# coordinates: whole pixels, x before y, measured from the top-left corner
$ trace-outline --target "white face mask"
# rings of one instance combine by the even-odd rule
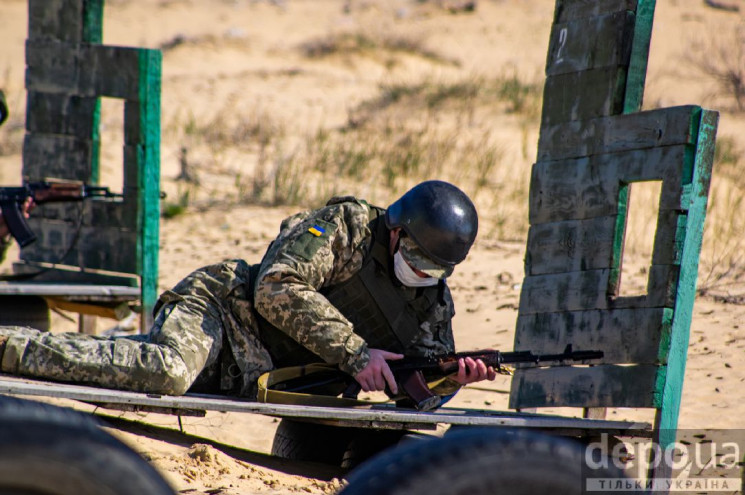
[[[438,283],[439,279],[432,277],[420,277],[408,264],[398,250],[394,256],[394,272],[399,281],[405,286],[410,287],[422,287],[433,286]]]

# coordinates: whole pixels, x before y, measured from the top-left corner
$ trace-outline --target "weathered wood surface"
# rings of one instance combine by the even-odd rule
[[[529,198],[529,220],[532,225],[565,220],[579,220],[618,214],[619,189],[621,185],[636,182],[662,180],[659,208],[663,210],[686,210],[684,182],[690,182],[690,169],[686,164],[693,155],[695,149],[691,146],[679,145],[604,154],[557,161],[542,161],[533,165]]]
[[[547,76],[607,67],[620,66],[626,67],[630,64],[635,18],[634,12],[622,11],[590,18],[554,24],[551,32],[545,72]]]
[[[88,402],[107,402],[165,408],[251,413],[271,416],[358,422],[358,426],[410,429],[428,425],[446,424],[469,426],[494,426],[550,429],[559,431],[579,433],[586,429],[612,432],[634,436],[650,436],[651,427],[648,423],[638,422],[595,420],[548,415],[466,409],[444,408],[428,412],[404,410],[382,405],[363,409],[270,404],[220,396],[166,396],[71,385],[24,380],[3,376],[0,380],[0,394],[40,396],[73,399]]]
[[[133,274],[113,274],[109,272],[98,272],[90,270],[82,271],[74,267],[58,266],[53,267],[49,264],[29,262],[18,262],[13,264],[14,275],[31,275],[29,281],[12,282],[8,284],[23,286],[44,286],[55,287],[61,284],[66,284],[84,287],[91,285],[110,286],[120,286],[127,291],[134,290],[140,292],[140,278]],[[107,300],[113,297],[130,297],[113,294],[113,296],[100,296],[93,294],[85,295],[78,293],[73,297],[77,300],[88,300],[92,301]],[[42,290],[38,288],[28,290]]]
[[[538,148],[538,161],[559,160],[589,156],[604,153],[609,153],[683,144],[691,144],[695,142],[697,125],[701,112],[700,107],[691,106],[676,107],[567,123],[544,127],[540,134]]]
[[[544,86],[541,126],[549,126],[573,120],[583,120],[619,114],[623,111],[626,86],[627,68],[620,66],[602,68],[547,76]]]
[[[92,140],[71,136],[49,134],[27,133],[24,140],[23,159],[23,166],[24,176],[32,181],[41,180],[47,177],[63,178],[73,180],[87,181],[91,175],[91,164],[93,157],[94,148]]]
[[[634,365],[628,366],[605,365],[583,367],[559,367],[516,370],[511,390],[509,408],[548,407],[629,407],[650,408],[659,406],[661,391],[657,386],[664,381],[665,368],[652,365]]]
[[[94,132],[93,125],[97,102],[97,98],[34,92],[30,91],[27,97],[26,129],[31,133],[54,134],[61,134],[75,136],[82,138],[90,139]]]
[[[84,42],[101,43],[102,34],[103,0],[28,0],[29,23],[29,38],[36,40],[58,41],[76,43]]]
[[[514,346],[515,350],[529,350],[538,354],[554,354],[562,352],[569,342],[575,350],[600,350],[605,353],[601,361],[605,364],[657,364],[666,362],[670,336],[673,310],[669,308],[631,308],[623,309],[576,311],[520,315],[517,321]]]
[[[137,258],[127,246],[136,246],[138,234],[133,231],[121,229],[117,227],[90,226],[79,226],[64,222],[48,220],[42,223],[29,223],[37,237],[37,241],[23,249],[20,259],[38,262],[72,265],[83,268],[107,270],[129,273],[138,273]]]
[[[643,308],[654,307],[673,307],[679,266],[675,265],[651,265],[646,296],[615,297],[617,289],[610,284],[611,269],[603,269],[533,276],[527,276],[524,280],[521,293],[519,311],[519,315],[542,313],[637,307]]]
[[[607,268],[612,268],[616,221],[615,215],[584,220],[573,220],[540,224],[532,226],[529,231],[525,262],[525,275],[535,275]]]
[[[38,206],[32,211],[29,225],[35,225],[34,221],[47,220],[63,221],[76,225],[80,224],[95,227],[114,227],[133,230],[137,229],[137,221],[136,200],[123,200],[114,197],[113,199],[87,199],[81,202],[59,203],[48,203]],[[126,249],[122,245],[119,249]]]
[[[623,242],[622,233],[617,231],[617,216],[607,216],[581,220],[572,220],[539,224],[530,227],[525,258],[525,274],[529,276],[617,267],[621,253],[617,251],[617,242]],[[654,239],[652,263],[656,265],[679,264],[681,258],[682,242],[685,232],[685,216],[674,210],[660,210],[657,221],[657,228]]]
[[[675,304],[676,311],[673,320],[668,369],[662,389],[661,409],[658,422],[662,445],[668,445],[676,440],[674,435],[679,413],[693,311],[698,273],[699,256],[701,249],[715,150],[715,140],[719,116],[717,112],[704,110],[698,127],[696,152],[691,183],[690,202],[685,220],[685,237],[682,241],[679,282],[677,288]]]
[[[83,284],[44,284],[28,282],[0,282],[0,294],[7,295],[34,295],[63,298],[88,299],[125,298],[130,300],[139,297],[139,288],[121,285]]]
[[[140,52],[146,49],[102,45],[87,45],[29,40],[26,44],[26,85],[28,90],[49,93],[57,93],[87,97],[103,96],[126,99],[132,101],[139,101],[140,97],[139,82]]]
[[[578,20],[596,17],[609,14],[626,11],[635,12],[637,7],[637,0],[557,0],[555,7],[554,23],[558,24]]]

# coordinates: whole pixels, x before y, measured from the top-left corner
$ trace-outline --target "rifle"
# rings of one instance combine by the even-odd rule
[[[469,357],[482,360],[484,364],[502,371],[503,365],[526,363],[536,365],[554,362],[585,362],[603,358],[604,352],[595,350],[585,350],[575,351],[569,343],[563,353],[538,355],[530,351],[521,351],[503,352],[496,350],[482,350],[448,354],[430,357],[406,357],[400,360],[387,361],[398,385],[399,395],[395,396],[386,388],[386,392],[400,407],[412,407],[423,412],[437,408],[441,404],[442,398],[431,390],[426,379],[443,378],[457,373],[459,359]],[[319,372],[298,376],[272,385],[272,389],[283,392],[329,395],[338,396],[341,392],[344,398],[355,398],[362,388],[353,377],[333,368],[326,368]]]
[[[19,187],[0,187],[0,211],[10,233],[22,248],[36,241],[36,236],[27,225],[22,209],[28,198],[32,198],[35,204],[41,204],[53,202],[64,202],[81,201],[88,198],[109,198],[122,197],[121,194],[113,193],[106,187],[88,185],[77,181],[47,180],[35,182],[29,182]]]

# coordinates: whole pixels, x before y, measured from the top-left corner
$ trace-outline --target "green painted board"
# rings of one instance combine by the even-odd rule
[[[659,403],[656,385],[665,372],[665,368],[654,365],[635,365],[629,366],[607,365],[598,365],[587,367],[562,367],[523,369],[516,370],[511,390],[509,404],[510,408],[554,407],[634,407],[643,408],[656,407]]]
[[[551,31],[545,73],[549,76],[605,67],[628,66],[630,62],[635,16],[633,12],[623,11],[601,16],[554,24]]]
[[[138,231],[137,258],[138,262],[137,271],[142,277],[142,294],[143,318],[141,318],[141,331],[148,331],[152,322],[152,310],[157,299],[160,203],[160,106],[162,53],[156,50],[140,50],[139,55],[139,95],[138,99],[140,120],[138,146],[137,152],[139,201],[138,206]],[[125,109],[125,116],[133,113]]]
[[[680,106],[625,115],[606,117],[545,127],[541,131],[538,147],[538,161],[558,160],[595,155],[595,154],[627,151],[680,144],[692,144],[695,140],[695,130],[694,123],[696,114],[701,108],[694,106]]]
[[[668,370],[664,381],[660,382],[658,392],[661,396],[661,409],[657,419],[657,425],[662,435],[659,440],[662,445],[668,445],[674,441],[680,407],[691,323],[697,283],[699,257],[703,238],[704,223],[708,201],[708,197],[714,158],[715,140],[719,115],[715,111],[703,110],[698,126],[696,154],[694,160],[692,187],[686,220],[680,267],[679,283],[675,303],[675,314],[673,318]]]
[[[529,350],[538,354],[554,354],[563,352],[567,344],[572,344],[574,350],[599,350],[604,352],[602,364],[657,364],[666,362],[672,318],[672,308],[629,308],[624,309],[573,311],[519,315],[517,322],[514,350]]]

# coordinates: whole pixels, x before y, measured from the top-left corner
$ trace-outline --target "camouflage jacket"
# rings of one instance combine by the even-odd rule
[[[353,198],[334,198],[327,206],[317,210],[297,214],[283,221],[278,237],[270,246],[261,264],[254,296],[255,308],[266,320],[327,362],[337,364],[345,373],[356,374],[367,365],[369,358],[367,342],[354,331],[352,323],[346,318],[318,291],[323,288],[334,286],[347,280],[359,271],[372,242],[372,234],[369,227],[370,206]],[[435,309],[445,314],[433,315],[430,321],[420,324],[420,338],[406,351],[413,354],[426,355],[454,352],[454,346],[451,321],[454,311],[449,291],[445,290],[446,304]]]

